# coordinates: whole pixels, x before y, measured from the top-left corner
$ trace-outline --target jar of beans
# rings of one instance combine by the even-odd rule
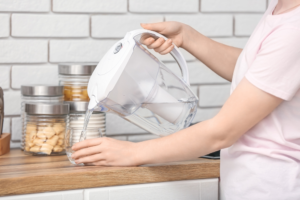
[[[59,73],[60,85],[64,85],[64,101],[89,101],[88,93],[87,92],[87,88],[88,82],[90,77],[97,65],[98,64],[60,64],[59,67]]]
[[[69,104],[56,103],[48,104],[41,104],[28,103],[25,104],[26,120],[24,126],[24,136],[25,140],[24,147],[24,151],[26,154],[37,155],[58,155],[65,154],[64,140],[65,136],[65,132],[68,130],[69,120],[68,113],[69,115]]]

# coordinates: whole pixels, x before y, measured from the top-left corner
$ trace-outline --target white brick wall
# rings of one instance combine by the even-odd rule
[[[5,113],[4,132],[12,132],[12,148],[19,147],[21,130],[20,123],[20,88],[22,84],[58,84],[57,63],[66,62],[98,62],[110,47],[117,41],[124,36],[127,31],[140,28],[140,23],[145,23],[165,21],[178,21],[188,24],[205,35],[219,42],[240,48],[244,47],[253,30],[263,14],[267,4],[268,0],[139,0],[0,0],[0,86],[4,89],[5,101]],[[191,86],[194,93],[199,96],[199,107],[194,122],[201,121],[211,118],[217,114],[229,95],[230,83],[215,74],[203,64],[186,51],[180,49],[188,62]],[[120,140],[140,141],[157,137],[114,115],[107,114],[107,135]],[[162,56],[157,56],[178,74],[180,74],[178,67],[170,55]]]
[[[48,61],[48,41],[46,40],[6,40],[2,39],[4,40],[0,40],[0,63],[44,63]]]
[[[164,18],[163,19],[163,15],[141,15],[143,16],[137,15],[94,15],[96,16],[92,16],[91,20],[92,26],[92,37],[99,38],[123,38],[126,33],[126,32],[137,29],[140,29],[140,23],[147,23],[162,22]]]
[[[235,35],[238,36],[250,36],[255,28],[256,26],[259,22],[263,15],[259,14],[239,14],[235,15]]]
[[[12,14],[12,36],[17,37],[89,37],[89,17],[84,15],[63,15],[59,14],[55,15],[33,14]]]
[[[8,14],[0,14],[0,27],[1,27],[0,31],[0,35],[1,39],[3,37],[8,37],[10,33],[10,25],[9,21],[10,19],[10,15]]]
[[[189,25],[196,29],[198,31],[207,36],[213,37],[224,36],[232,36],[233,34],[233,16],[228,14],[212,14],[214,15],[208,14],[199,14],[195,15],[167,15],[166,18],[167,21],[178,21]]]
[[[9,12],[46,12],[50,11],[51,0],[0,0],[0,11]]]
[[[206,12],[261,12],[265,11],[266,7],[267,4],[265,0],[201,0],[201,11]]]
[[[97,0],[53,0],[53,12],[60,12],[81,13],[126,13],[127,11],[127,0]]]
[[[198,12],[199,6],[199,1],[197,0],[150,0],[152,1],[146,0],[129,0],[129,11],[133,12],[144,13],[161,13],[159,12],[167,13],[171,13],[175,12],[180,13],[193,13]]]

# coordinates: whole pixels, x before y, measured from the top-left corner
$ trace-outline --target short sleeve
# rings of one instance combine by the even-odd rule
[[[295,28],[284,28],[286,29],[277,30],[272,33],[264,40],[258,53],[254,61],[251,65],[245,76],[252,84],[264,91],[271,94],[284,100],[291,100],[296,93],[300,88],[300,30]]]

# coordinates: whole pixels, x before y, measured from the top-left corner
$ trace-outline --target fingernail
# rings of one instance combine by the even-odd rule
[[[141,25],[149,25],[146,23],[141,23]]]

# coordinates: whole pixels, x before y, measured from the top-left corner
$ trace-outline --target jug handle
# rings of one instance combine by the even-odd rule
[[[170,53],[177,63],[178,64],[182,74],[184,82],[189,86],[190,85],[189,78],[189,74],[187,65],[186,61],[183,56],[178,47],[173,43],[174,47],[172,51]],[[130,36],[133,37],[140,34],[144,33],[148,33],[157,37],[161,37],[165,39],[165,40],[169,39],[164,36],[156,32],[148,30],[143,29],[140,29],[133,31],[126,34],[132,35]]]

